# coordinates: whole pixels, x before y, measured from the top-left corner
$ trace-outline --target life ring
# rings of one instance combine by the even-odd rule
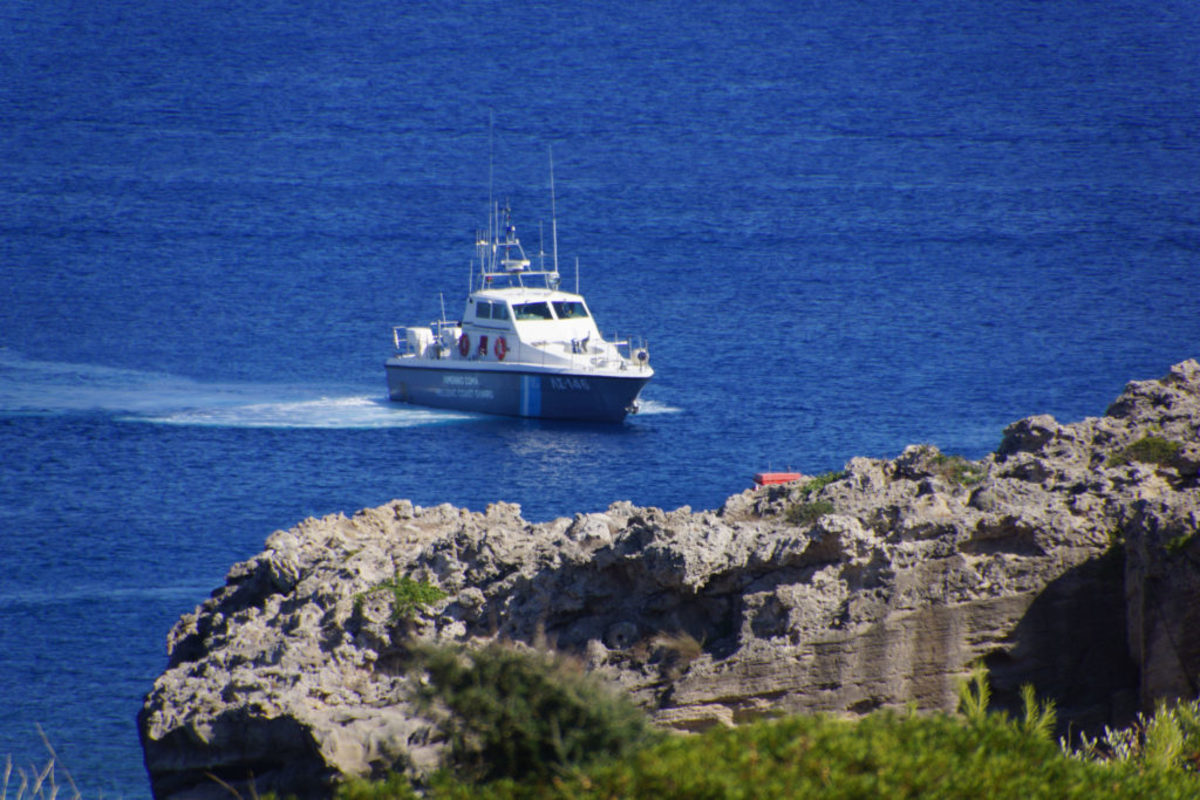
[[[467,357],[470,351],[470,342],[468,334],[464,333],[459,340],[458,347],[461,357]]]
[[[495,342],[494,350],[497,359],[503,361],[507,352],[507,345],[504,337],[498,337]]]

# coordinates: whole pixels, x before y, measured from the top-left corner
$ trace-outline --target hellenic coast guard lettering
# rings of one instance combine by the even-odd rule
[[[587,379],[575,377],[566,377],[550,376],[549,381],[552,389],[562,391],[590,391],[591,387]]]

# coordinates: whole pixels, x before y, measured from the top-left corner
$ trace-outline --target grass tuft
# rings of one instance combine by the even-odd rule
[[[847,475],[847,471],[832,471],[821,474],[810,480],[798,489],[801,497],[806,498],[819,491],[828,485],[843,479]]]
[[[1127,465],[1134,461],[1149,464],[1166,465],[1173,459],[1182,447],[1182,444],[1159,436],[1148,435],[1126,446],[1109,457],[1105,463],[1105,467],[1118,467]]]
[[[848,474],[844,471],[823,473],[807,482],[796,491],[801,500],[788,506],[784,515],[787,522],[794,525],[807,526],[816,522],[821,516],[832,513],[834,509],[833,502],[826,500],[811,500],[812,496],[819,492],[825,487],[842,479]]]
[[[935,473],[951,483],[966,487],[972,486],[981,482],[987,475],[986,469],[983,464],[970,461],[963,456],[943,454],[939,452],[932,459]]]
[[[788,522],[796,525],[805,526],[813,524],[822,516],[833,513],[834,507],[833,502],[822,500],[817,501],[796,503],[788,507],[785,517]]]
[[[65,795],[68,800],[80,800],[81,796],[70,773],[59,761],[56,753],[39,724],[37,729],[44,745],[49,753],[49,760],[40,771],[31,765],[27,771],[19,767],[15,768],[17,785],[12,787],[14,768],[11,756],[6,756],[2,779],[0,779],[0,800],[58,800],[60,790],[66,790],[69,786],[69,792]],[[67,787],[60,786],[56,779],[56,769],[61,770],[67,782]],[[15,795],[9,796],[10,787],[15,791]]]

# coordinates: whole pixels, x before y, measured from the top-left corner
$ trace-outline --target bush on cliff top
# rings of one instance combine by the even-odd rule
[[[986,670],[978,665],[959,689],[961,715],[878,712],[856,720],[819,715],[760,721],[733,729],[717,728],[697,736],[652,736],[640,712],[588,678],[576,663],[554,656],[495,645],[475,653],[445,649],[425,650],[421,660],[431,678],[430,694],[467,719],[449,729],[455,759],[432,779],[425,796],[434,800],[604,799],[611,798],[874,798],[981,797],[1026,800],[1073,797],[1184,799],[1200,796],[1200,703],[1183,704],[1143,719],[1128,732],[1107,732],[1103,741],[1084,739],[1082,750],[1066,752],[1053,742],[1054,708],[1051,702],[1037,700],[1031,686],[1023,687],[1024,711],[1020,719],[988,710],[990,693]],[[381,782],[351,780],[338,789],[339,800],[410,800],[417,796],[406,780],[394,775]]]
[[[936,473],[949,482],[966,487],[970,487],[983,481],[987,474],[986,468],[980,463],[970,461],[961,455],[947,455],[939,452],[933,457],[932,462]]]
[[[834,512],[835,508],[832,502],[825,500],[811,500],[812,496],[828,485],[844,478],[848,474],[844,471],[837,472],[826,472],[810,480],[798,489],[796,495],[800,500],[788,506],[784,514],[786,521],[794,525],[807,526],[816,522],[820,517]]]
[[[446,647],[424,647],[414,653],[414,666],[428,677],[417,697],[427,710],[446,709],[440,727],[450,745],[449,764],[458,774],[474,780],[551,777],[598,758],[626,756],[662,737],[630,698],[614,690],[570,657],[544,652],[529,652],[498,643],[476,650]]]
[[[832,471],[821,474],[806,482],[799,490],[800,497],[807,498],[830,484],[838,481],[847,476],[847,471]]]
[[[789,506],[785,514],[785,518],[789,523],[801,526],[807,526],[813,524],[822,516],[833,513],[835,509],[832,502],[823,500],[797,503]]]
[[[993,713],[971,725],[951,715],[902,715],[884,710],[855,721],[821,716],[800,716],[758,722],[733,729],[716,728],[698,736],[675,736],[626,758],[608,760],[578,772],[548,780],[502,780],[477,786],[442,773],[433,782],[428,797],[438,800],[482,800],[628,798],[822,798],[1008,798],[1020,800],[1075,797],[1193,799],[1200,793],[1200,778],[1187,772],[1148,768],[1126,762],[1103,764],[1070,758],[1044,737],[1031,735],[1018,724]],[[410,797],[402,793],[367,793],[370,785],[357,781],[340,796],[345,800],[359,800]]]

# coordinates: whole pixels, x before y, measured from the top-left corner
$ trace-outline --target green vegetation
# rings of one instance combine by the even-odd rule
[[[847,471],[835,471],[833,472],[827,472],[817,476],[803,485],[799,490],[800,496],[806,498],[830,484],[842,479],[847,475]]]
[[[1199,532],[1194,531],[1182,533],[1168,540],[1164,546],[1167,553],[1172,556],[1177,555],[1187,549],[1197,536]]]
[[[969,725],[986,725],[997,719],[1007,722],[1007,714],[989,710],[991,694],[986,667],[981,662],[972,666],[970,677],[958,684],[959,710]],[[1025,736],[1045,742],[1052,742],[1057,716],[1053,701],[1039,701],[1032,684],[1025,684],[1020,687],[1023,709],[1022,718],[1015,725]]]
[[[844,471],[824,473],[807,482],[797,490],[800,501],[789,505],[785,513],[785,518],[789,523],[802,526],[810,525],[825,514],[833,513],[835,507],[831,501],[819,500],[814,501],[809,499],[826,486],[843,478],[848,474]]]
[[[1046,741],[1052,741],[1057,719],[1054,701],[1048,700],[1038,701],[1033,685],[1027,683],[1022,685],[1020,690],[1023,704],[1023,714],[1020,722],[1022,731],[1028,736]]]
[[[640,713],[586,677],[577,664],[555,656],[494,645],[476,653],[442,649],[426,650],[419,660],[432,679],[424,701],[465,717],[444,727],[454,752],[449,764],[431,779],[425,796],[437,800],[606,800],[610,798],[833,798],[1011,798],[1015,800],[1152,797],[1173,800],[1200,797],[1200,702],[1165,708],[1126,731],[1112,731],[1072,752],[1053,742],[1054,703],[1038,701],[1031,686],[1022,687],[1023,711],[1020,720],[988,709],[990,690],[985,669],[978,664],[959,690],[961,715],[878,712],[856,720],[820,715],[762,720],[731,729],[717,727],[697,736],[652,734]],[[404,778],[393,775],[382,781],[349,781],[338,790],[339,800],[411,800],[417,796]]]
[[[715,729],[694,737],[674,736],[624,759],[614,759],[552,780],[505,780],[479,785],[458,780],[443,772],[434,780],[429,796],[437,800],[600,799],[615,798],[822,798],[1005,798],[1031,800],[1066,798],[1194,798],[1200,790],[1200,778],[1182,771],[1126,763],[1098,764],[1064,756],[1054,744],[993,713],[970,725],[950,715],[907,715],[884,711],[854,721],[822,716],[801,716],[762,721],[732,729]],[[341,794],[342,800],[359,800],[413,797],[402,788],[399,793],[367,793],[359,783],[352,793]]]
[[[986,469],[982,464],[970,461],[959,455],[948,455],[938,452],[932,459],[935,469],[935,473],[950,482],[966,487],[978,484],[986,477]]]
[[[989,713],[988,708],[990,704],[991,694],[986,668],[980,663],[976,663],[973,667],[969,678],[961,682],[958,687],[959,710],[969,723],[976,724],[986,722]]]
[[[1148,435],[1119,450],[1107,459],[1105,466],[1110,467],[1117,467],[1126,465],[1134,461],[1150,464],[1164,465],[1169,463],[1182,447],[1182,444],[1159,436]]]
[[[551,653],[523,651],[503,644],[493,644],[479,650],[442,647],[423,648],[414,652],[414,667],[428,676],[416,699],[427,711],[447,710],[440,727],[450,746],[450,764],[456,775],[480,781],[508,778],[543,779],[566,773],[571,768],[604,757],[625,757],[661,737],[630,698],[616,692],[572,659]]]
[[[788,522],[792,524],[804,526],[814,524],[822,515],[833,513],[834,505],[829,501],[822,500],[818,501],[797,503],[788,507],[785,517]]]
[[[414,790],[409,782],[404,776],[394,773],[390,773],[382,779],[377,781],[372,781],[364,779],[352,779],[339,785],[336,795],[337,800],[417,800],[420,796]]]
[[[361,615],[362,603],[367,595],[380,591],[390,591],[393,596],[392,620],[411,619],[418,611],[447,597],[447,592],[425,581],[417,581],[407,576],[402,576],[397,573],[392,579],[385,581],[354,597],[354,612]]]
[[[1153,769],[1161,771],[1183,771],[1200,776],[1200,699],[1169,706],[1160,704],[1154,715],[1148,718],[1140,712],[1130,727],[1122,729],[1105,728],[1104,734],[1095,738],[1081,737],[1080,745],[1072,755],[1092,762],[1129,764],[1139,769]]]

